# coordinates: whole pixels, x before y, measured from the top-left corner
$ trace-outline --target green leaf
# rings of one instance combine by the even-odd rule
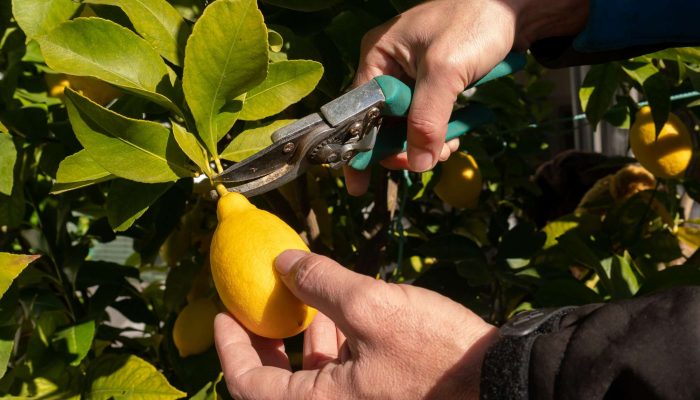
[[[543,249],[547,249],[557,244],[559,237],[569,231],[578,227],[580,222],[574,218],[564,218],[549,222],[542,230],[546,235],[546,240],[543,246]]]
[[[522,221],[504,234],[498,246],[498,256],[504,259],[525,259],[531,257],[534,253],[542,248],[547,238],[546,234],[538,231],[532,222]]]
[[[176,141],[182,150],[200,169],[204,173],[208,176],[213,176],[213,172],[209,163],[209,155],[207,151],[200,142],[195,135],[189,132],[183,127],[173,121],[171,121],[173,133]]]
[[[626,253],[627,258],[616,255],[600,261],[613,286],[613,291],[611,294],[614,299],[628,298],[636,294],[640,286],[637,277],[632,268],[631,261]]]
[[[670,85],[659,69],[649,62],[630,61],[622,64],[622,67],[626,74],[640,84],[649,103],[657,132],[660,132],[667,120],[671,108],[670,101]]]
[[[87,151],[84,149],[67,157],[60,163],[56,176],[56,181],[53,186],[51,192],[53,194],[57,194],[95,184],[115,178],[115,176],[94,161]]]
[[[182,66],[184,59],[184,51],[191,29],[177,10],[165,0],[86,0],[92,4],[112,5],[120,7],[129,18],[135,29],[143,38],[165,58],[175,65]]]
[[[587,74],[579,91],[579,98],[583,109],[591,126],[595,127],[601,119],[612,103],[614,95],[617,90],[621,77],[619,63],[607,63],[608,64],[593,65]]]
[[[164,193],[172,186],[172,183],[146,184],[122,179],[118,179],[112,182],[105,206],[109,223],[112,228],[116,231],[123,231],[127,229]]]
[[[49,33],[37,39],[47,63],[53,70],[72,75],[91,76],[125,89],[152,101],[181,115],[181,112],[167,96],[173,91],[166,64],[150,44],[131,31],[113,22],[98,18],[78,18],[71,21],[63,23]]]
[[[318,11],[329,8],[343,1],[344,0],[265,0],[262,2],[272,5],[293,10],[309,12]]]
[[[0,298],[7,290],[18,275],[31,263],[40,257],[39,255],[27,255],[4,253],[0,253]]]
[[[126,118],[94,103],[68,88],[65,92],[66,98],[66,106],[71,123],[78,139],[87,151],[91,158],[112,174],[130,180],[146,183],[154,183],[174,181],[181,177],[192,176],[191,171],[185,168],[186,158],[165,126],[153,122]]]
[[[452,234],[440,236],[436,236],[418,247],[416,250],[424,256],[437,258],[441,260],[450,261],[459,261],[476,260],[485,263],[484,254],[477,244],[469,238],[460,235]]]
[[[77,11],[81,3],[71,0],[12,0],[12,4],[13,14],[17,23],[29,38],[33,38],[47,33],[52,29],[61,23],[70,19]]]
[[[92,400],[127,399],[131,398],[142,400],[152,399],[157,400],[177,399],[186,396],[186,393],[182,392],[171,386],[167,380],[155,367],[139,357],[132,355],[113,355],[109,354],[100,357],[92,364],[89,373],[90,379],[83,396]]]
[[[247,129],[236,136],[221,154],[221,158],[232,161],[238,162],[254,154],[273,143],[271,137],[273,132],[295,121],[293,120],[277,120]]]
[[[9,361],[11,357],[14,344],[14,336],[15,338],[16,327],[12,326],[0,326],[0,379],[5,375]]]
[[[534,294],[534,304],[538,307],[558,307],[576,305],[583,305],[600,302],[604,300],[599,294],[589,288],[582,282],[569,277],[568,279],[551,279],[546,281]]]
[[[79,365],[87,355],[92,345],[95,333],[95,325],[94,321],[88,321],[81,324],[75,325],[55,333],[52,338],[52,344],[54,348],[69,355],[71,358],[70,365],[75,366]]]
[[[700,64],[700,48],[694,47],[683,47],[681,48],[671,48],[647,55],[647,57],[654,58],[658,58],[670,60],[675,61],[681,60],[693,64]]]
[[[700,267],[696,264],[689,262],[683,265],[669,267],[650,276],[645,280],[644,284],[638,291],[637,295],[645,295],[652,292],[673,287],[693,285],[700,285]]]
[[[12,138],[9,134],[0,132],[0,194],[11,195],[14,181],[14,167],[17,156],[17,149],[16,149]]]
[[[259,120],[278,113],[300,100],[313,91],[323,74],[323,66],[319,62],[304,60],[279,61],[270,65],[267,77],[262,83],[249,91],[246,96],[239,118],[243,120]]]
[[[281,51],[283,47],[284,43],[283,37],[277,32],[271,29],[268,29],[268,42],[270,50],[275,53]]]
[[[267,30],[255,0],[218,0],[207,7],[195,26],[187,44],[183,82],[185,97],[195,119],[199,135],[212,155],[218,156],[216,144],[234,124],[241,109],[243,100],[241,96],[264,80],[267,74],[268,60]]]

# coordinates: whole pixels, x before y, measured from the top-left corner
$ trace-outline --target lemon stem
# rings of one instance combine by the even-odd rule
[[[220,174],[224,172],[221,162],[218,156],[216,156],[215,155],[214,160],[217,170],[217,172]]]
[[[217,184],[216,187],[216,189],[220,197],[222,197],[229,193],[225,186],[222,184]]]

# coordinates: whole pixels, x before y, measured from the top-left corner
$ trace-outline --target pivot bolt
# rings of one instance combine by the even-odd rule
[[[348,161],[353,156],[353,152],[352,151],[348,151],[344,153],[343,153],[341,158],[342,158],[343,161]]]
[[[283,152],[286,154],[291,153],[295,148],[295,144],[291,142],[287,142],[283,147]]]
[[[327,162],[332,163],[336,162],[338,159],[338,155],[337,153],[333,153],[329,155],[327,159]]]
[[[367,117],[371,120],[378,118],[380,115],[380,110],[376,107],[374,107],[370,109],[367,114]]]
[[[358,136],[361,132],[363,126],[361,122],[356,122],[352,124],[349,130],[350,133],[353,137]]]

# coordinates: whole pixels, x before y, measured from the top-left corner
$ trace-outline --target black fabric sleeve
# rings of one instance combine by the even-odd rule
[[[578,308],[562,318],[556,331],[538,336],[532,348],[530,363],[529,398],[537,399],[700,399],[700,287],[686,287],[663,291],[653,295],[602,305],[591,305]]]

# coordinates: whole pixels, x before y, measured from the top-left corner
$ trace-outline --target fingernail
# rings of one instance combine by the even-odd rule
[[[408,156],[409,165],[411,169],[417,172],[422,172],[426,171],[430,169],[434,166],[434,160],[433,155],[428,152],[418,152],[414,151],[409,153]]]
[[[278,256],[275,260],[275,267],[280,274],[285,275],[289,273],[296,263],[299,260],[309,253],[302,250],[286,250]]]

